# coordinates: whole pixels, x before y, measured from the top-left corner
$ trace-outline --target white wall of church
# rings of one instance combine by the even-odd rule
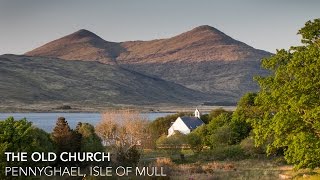
[[[173,134],[175,130],[177,130],[184,134],[186,134],[190,133],[190,130],[181,119],[179,116],[177,119],[168,130],[168,136],[174,135]]]

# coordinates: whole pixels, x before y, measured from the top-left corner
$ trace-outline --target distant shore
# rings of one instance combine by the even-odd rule
[[[147,113],[151,112],[155,113],[159,112],[160,113],[165,113],[188,112],[193,112],[196,107],[203,112],[209,112],[214,109],[222,108],[226,110],[233,111],[235,110],[236,106],[218,106],[190,105],[185,106],[171,105],[159,104],[161,105],[145,105],[147,106],[139,105],[133,105],[101,106],[96,106],[98,105],[89,106],[69,105],[64,109],[56,105],[48,104],[20,105],[8,106],[0,105],[0,113],[26,113],[30,112],[34,113],[39,112],[43,113],[45,112],[52,113],[56,112],[77,113],[98,113],[110,110],[119,109],[131,109]]]

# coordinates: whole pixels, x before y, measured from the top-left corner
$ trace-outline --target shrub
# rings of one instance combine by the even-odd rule
[[[213,173],[215,169],[216,170],[234,170],[236,169],[234,164],[228,163],[223,163],[213,162],[209,162],[209,163],[202,165],[202,169],[206,172],[209,173]]]
[[[259,155],[260,154],[265,154],[265,148],[264,148],[260,146],[261,147],[256,147],[255,144],[254,139],[251,138],[253,137],[248,137],[244,139],[243,139],[240,144],[241,148],[244,150],[245,154],[250,156],[255,157]]]
[[[238,145],[232,145],[230,146],[220,146],[215,148],[211,150],[210,149],[210,153],[212,160],[238,160],[243,159],[247,157],[245,153],[242,148]]]
[[[212,149],[213,148],[226,145],[230,145],[231,144],[232,134],[231,129],[229,125],[223,125],[223,126],[216,129],[215,130],[213,134],[211,134],[209,140],[208,139],[209,145]]]
[[[155,164],[150,164],[154,167],[158,167],[159,170],[162,166],[163,169],[163,172],[168,175],[171,175],[172,172],[175,164],[174,164],[170,158],[157,158],[155,162],[153,163]]]
[[[157,158],[155,164],[157,167],[166,166],[173,166],[173,163],[171,159],[169,158]]]
[[[175,131],[174,135],[167,137],[164,135],[159,138],[158,139],[156,142],[158,147],[162,146],[163,147],[167,147],[173,149],[180,149],[183,145],[187,144],[186,135],[179,132],[180,131]]]
[[[197,133],[193,133],[193,132],[189,134],[188,133],[186,140],[187,138],[187,143],[188,143],[193,152],[197,153],[201,151],[202,150],[204,145],[203,146],[203,142],[201,136],[200,137]]]
[[[121,148],[118,149],[116,156],[117,164],[123,166],[137,166],[138,163],[140,159],[141,155],[141,154],[136,147],[137,146],[133,146],[131,147],[125,151],[125,149]]]
[[[157,141],[157,148],[160,148],[165,150],[166,154],[171,156],[175,155],[180,154],[182,160],[184,157],[184,156],[181,151],[183,149],[185,145],[187,145],[186,135],[181,133],[178,131],[176,131],[174,135],[168,137],[164,136],[161,136]]]

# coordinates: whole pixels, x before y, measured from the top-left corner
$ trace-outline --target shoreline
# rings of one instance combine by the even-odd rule
[[[172,105],[164,106],[143,106],[139,105],[135,106],[131,105],[133,106],[127,106],[109,107],[111,106],[105,107],[92,107],[94,106],[86,107],[76,107],[69,109],[64,109],[48,108],[48,106],[29,107],[21,108],[21,105],[19,108],[7,107],[0,107],[0,113],[102,113],[105,111],[117,109],[124,109],[122,110],[130,109],[139,111],[143,113],[168,113],[189,112],[193,112],[195,108],[197,108],[202,112],[210,112],[210,111],[215,109],[222,108],[226,110],[233,111],[235,110],[236,106],[192,106],[194,105],[186,106],[176,106]]]

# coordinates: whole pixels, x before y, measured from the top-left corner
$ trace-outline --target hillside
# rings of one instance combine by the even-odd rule
[[[2,105],[8,104],[31,104],[44,103],[61,104],[66,103],[86,106],[99,105],[103,106],[118,105],[132,105],[175,104],[197,104],[207,97],[205,94],[188,89],[180,85],[162,80],[158,78],[151,77],[116,66],[109,65],[96,62],[74,61],[68,61],[52,58],[45,58],[21,56],[9,55],[2,55],[0,58],[0,97]]]
[[[164,63],[169,62],[184,62],[195,63],[207,61],[234,61],[247,59],[251,59],[251,60],[263,57],[269,55],[270,53],[252,48],[244,43],[233,39],[222,32],[212,27],[204,25],[195,28],[189,31],[173,37],[172,38],[149,41],[140,41],[124,42],[120,45],[126,49],[116,60],[126,63],[149,63],[160,62]]]
[[[163,79],[209,95],[211,97],[206,101],[213,102],[221,102],[229,98],[233,104],[246,92],[258,90],[258,86],[253,80],[254,75],[263,75],[267,73],[265,70],[260,69],[260,63],[262,58],[270,56],[272,54],[265,51],[256,49],[246,44],[236,40],[216,29],[206,25],[200,26],[181,34],[170,38],[147,41],[109,42],[86,30],[81,30],[54,41],[50,42],[43,46],[26,53],[26,55],[33,56],[54,57],[69,60],[74,60],[97,61],[108,64],[115,65],[151,76]],[[216,94],[222,95],[222,98]]]
[[[232,97],[234,103],[245,93],[251,91],[255,91],[259,88],[253,80],[253,76],[266,74],[266,71],[260,69],[260,63],[262,58],[272,55],[265,51],[255,49],[239,41],[233,39],[215,28],[208,26],[200,26],[189,31],[168,39],[150,41],[146,42],[125,42],[121,45],[127,49],[127,52],[121,53],[117,60],[118,63],[127,68],[147,74],[156,76],[169,81],[177,83],[189,88],[209,94],[222,93],[226,97]],[[216,97],[212,96],[212,100],[219,101]]]
[[[118,43],[110,42],[104,40],[95,34],[86,30],[82,29],[78,31],[69,35],[53,41],[33,50],[33,51],[26,53],[26,55],[35,56],[52,57],[64,59],[69,60],[77,60],[98,61],[107,64],[115,64],[115,58],[118,57],[121,52],[124,51],[122,47]]]
[[[176,62],[192,62],[190,63],[206,61],[234,61],[246,59],[255,59],[270,55],[268,52],[255,49],[239,41],[233,39],[222,32],[210,26],[204,25],[195,28],[189,31],[167,39],[160,39],[149,41],[143,41],[113,42],[106,41],[97,35],[87,30],[82,29],[78,31],[48,43],[40,47],[26,53],[24,55],[33,56],[54,57],[69,60],[76,60],[99,61],[106,63],[117,61],[118,62],[127,63]]]

